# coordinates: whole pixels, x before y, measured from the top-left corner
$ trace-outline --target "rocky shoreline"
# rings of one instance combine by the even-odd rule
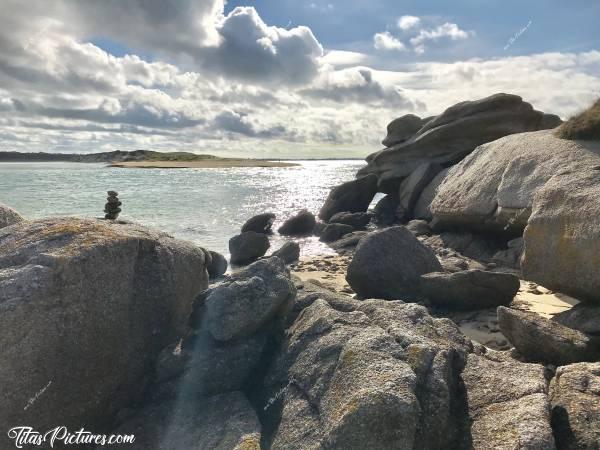
[[[0,404],[0,427],[26,423],[44,431],[59,418],[66,426],[136,436],[135,444],[115,448],[150,449],[598,449],[600,438],[600,226],[600,142],[570,141],[557,136],[558,117],[539,112],[515,95],[499,94],[473,102],[461,102],[434,118],[402,117],[390,123],[383,150],[369,157],[355,179],[334,188],[316,216],[306,209],[284,219],[265,211],[240,225],[240,233],[230,239],[231,267],[223,256],[132,223],[64,218],[27,221],[9,208],[0,207]],[[295,237],[313,235],[331,247],[331,254],[305,259]],[[270,236],[277,231],[289,241],[277,250],[270,249]],[[29,408],[22,409],[42,386],[50,386]],[[371,208],[376,193],[387,194]],[[275,231],[275,220],[286,219]]]

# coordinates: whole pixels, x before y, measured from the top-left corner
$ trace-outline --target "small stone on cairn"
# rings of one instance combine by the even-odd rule
[[[118,198],[118,193],[115,191],[108,191],[107,203],[106,203],[104,211],[105,213],[105,219],[112,220],[116,220],[121,210],[120,206],[122,205]]]

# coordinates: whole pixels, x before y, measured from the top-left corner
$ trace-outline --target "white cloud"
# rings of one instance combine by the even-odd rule
[[[335,67],[341,67],[354,66],[358,65],[363,64],[368,60],[368,55],[359,52],[347,51],[334,50],[326,53],[323,57],[321,61],[325,64],[331,65]]]
[[[457,24],[447,22],[433,29],[421,29],[418,35],[410,39],[410,42],[413,46],[416,53],[422,53],[426,50],[425,43],[429,41],[437,41],[444,38],[448,38],[454,41],[459,40],[463,40],[475,35],[475,31],[465,31],[459,28]]]
[[[398,27],[403,30],[408,30],[412,28],[417,27],[420,23],[421,22],[420,18],[415,16],[406,15],[400,17],[397,22]]]
[[[237,7],[218,23],[217,28],[221,41],[218,46],[204,49],[198,54],[203,68],[223,75],[260,84],[300,84],[309,82],[317,75],[323,53],[323,49],[309,28],[301,26],[289,30],[272,26],[267,26],[253,7]]]
[[[376,33],[373,38],[375,49],[380,50],[389,50],[406,51],[406,46],[400,40],[395,37],[389,32],[385,31],[386,32]]]

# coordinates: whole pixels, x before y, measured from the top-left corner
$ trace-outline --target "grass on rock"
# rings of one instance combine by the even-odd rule
[[[560,138],[572,140],[600,140],[600,97],[590,108],[572,117],[558,128],[557,133]]]

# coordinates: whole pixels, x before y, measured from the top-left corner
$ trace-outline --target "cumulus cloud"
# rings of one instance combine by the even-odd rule
[[[421,21],[420,18],[415,16],[406,15],[400,17],[397,22],[398,27],[402,30],[408,30],[415,27],[419,25]]]
[[[301,26],[289,30],[272,26],[267,26],[253,7],[237,7],[217,24],[217,30],[221,40],[218,46],[205,49],[199,55],[206,70],[233,76],[238,79],[263,84],[300,84],[309,82],[317,75],[323,53],[323,49],[309,28]]]
[[[406,51],[406,46],[400,40],[395,37],[389,32],[385,31],[386,32],[376,33],[373,38],[375,49],[382,50],[393,50]]]
[[[372,70],[362,67],[346,69],[328,73],[311,88],[303,90],[300,94],[323,100],[327,100],[339,103],[347,103],[351,102],[366,105],[370,104],[383,105],[413,111],[416,107],[415,103],[403,93],[399,86],[380,82],[376,79]],[[425,107],[420,103],[419,107]]]
[[[350,51],[333,50],[326,53],[321,60],[325,64],[329,64],[335,67],[340,67],[355,66],[360,65],[364,63],[368,60],[368,55],[363,53]]]
[[[453,41],[466,39],[475,34],[473,31],[465,31],[459,28],[457,24],[448,22],[433,29],[424,29],[420,30],[418,35],[410,39],[410,42],[413,46],[416,53],[424,53],[426,49],[425,43],[429,41],[437,41],[444,38],[448,38]]]

